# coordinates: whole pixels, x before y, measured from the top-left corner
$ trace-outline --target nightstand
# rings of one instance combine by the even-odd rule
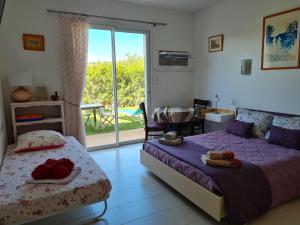
[[[217,114],[214,110],[214,112],[209,112],[205,114],[205,133],[217,131],[224,131],[226,128],[228,120],[235,118],[235,112],[230,110],[222,109],[218,109],[218,110]]]

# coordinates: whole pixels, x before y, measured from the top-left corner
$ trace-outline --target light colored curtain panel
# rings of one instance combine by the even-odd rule
[[[74,136],[83,146],[86,146],[84,125],[81,116],[81,111],[80,106],[82,99],[85,83],[87,58],[88,36],[88,18],[86,17],[69,14],[60,14],[60,32],[61,38],[60,43],[62,70],[63,95],[65,102],[65,117],[66,135]]]

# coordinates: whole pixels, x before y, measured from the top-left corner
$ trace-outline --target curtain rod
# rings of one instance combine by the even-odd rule
[[[75,15],[79,15],[88,17],[92,17],[96,18],[112,20],[119,21],[131,22],[138,23],[146,24],[150,24],[154,26],[160,25],[161,26],[167,26],[167,24],[166,23],[156,22],[149,21],[135,20],[121,18],[109,17],[104,16],[92,15],[81,13],[72,12],[66,11],[61,11],[57,10],[47,9],[47,12],[50,13],[58,13],[58,14],[62,13],[66,13]]]

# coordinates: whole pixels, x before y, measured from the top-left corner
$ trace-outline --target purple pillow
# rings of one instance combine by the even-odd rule
[[[270,135],[268,139],[268,142],[273,144],[280,145],[290,148],[300,150],[300,130],[297,130],[287,129],[275,126],[271,126],[270,133]]]
[[[255,123],[249,123],[241,121],[235,120],[236,119],[232,119],[230,120],[229,121],[226,130],[226,132],[233,134],[237,136],[243,137],[246,138],[250,138],[252,135],[252,131],[254,124]]]

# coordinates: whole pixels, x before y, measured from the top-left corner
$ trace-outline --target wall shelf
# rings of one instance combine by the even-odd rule
[[[64,108],[64,101],[40,101],[38,102],[12,103],[10,105],[13,134],[14,142],[16,142],[18,135],[31,131],[40,130],[54,130],[59,132],[65,134]],[[26,115],[29,114],[39,114],[43,116],[43,120],[23,122],[16,122],[16,117],[20,115]]]

